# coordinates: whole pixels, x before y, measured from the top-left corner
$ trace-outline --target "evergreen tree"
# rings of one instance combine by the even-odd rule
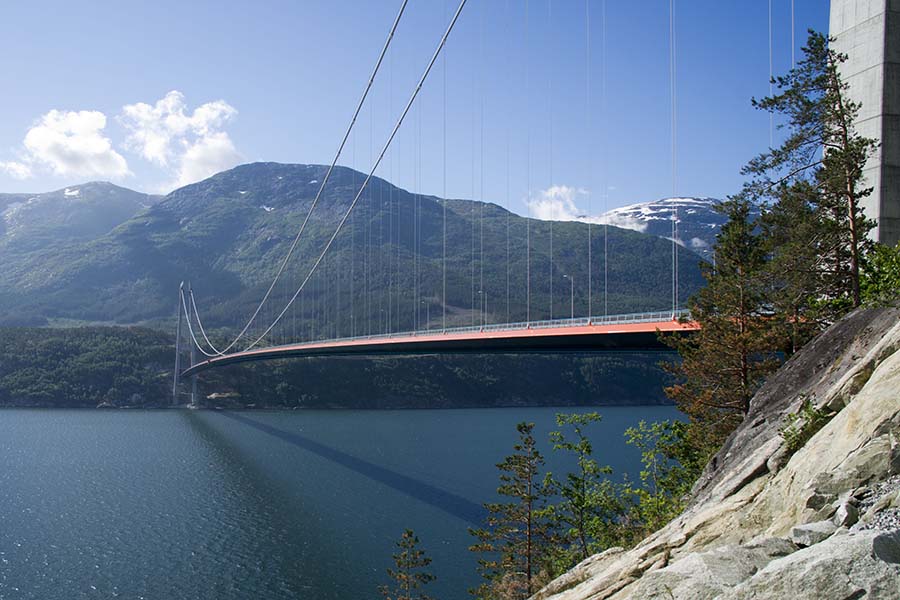
[[[631,537],[636,540],[663,526],[681,511],[693,484],[700,474],[706,463],[693,445],[687,442],[688,425],[681,421],[665,421],[648,424],[642,420],[637,427],[627,428],[625,435],[627,443],[638,448],[641,453],[642,469],[640,473],[640,486],[624,486],[623,495],[632,498],[628,520],[632,528]]]
[[[497,493],[510,501],[485,504],[488,514],[486,526],[480,529],[471,529],[470,533],[479,541],[469,549],[482,555],[479,559],[479,570],[486,582],[471,592],[478,598],[502,600],[528,598],[539,588],[547,569],[547,561],[553,536],[548,519],[547,500],[553,492],[540,477],[540,470],[544,463],[533,436],[533,423],[522,422],[517,425],[519,440],[514,446],[514,452],[497,465],[500,472],[500,485]]]
[[[883,305],[896,306],[900,300],[900,242],[893,248],[883,244],[876,244],[867,255],[863,272],[862,287],[863,298],[866,304],[876,306]]]
[[[667,336],[662,338],[680,353],[681,362],[667,365],[668,370],[677,376],[678,381],[664,391],[690,417],[692,429],[688,435],[690,440],[709,457],[748,412],[751,397],[767,375],[779,365],[772,352],[775,346],[772,333],[771,316],[760,274],[766,263],[765,247],[751,219],[752,204],[745,196],[740,195],[724,203],[720,209],[730,218],[717,237],[715,265],[703,267],[707,285],[688,301],[692,319],[699,323],[701,329],[689,336]]]
[[[412,530],[406,529],[396,544],[400,552],[392,555],[397,569],[387,569],[387,573],[393,581],[393,590],[388,586],[382,586],[381,592],[385,600],[431,600],[430,597],[420,592],[420,588],[434,580],[435,576],[425,570],[432,562],[423,550],[419,549],[419,540]]]
[[[838,68],[848,57],[831,49],[827,36],[810,31],[802,60],[786,75],[772,79],[778,90],[775,95],[752,101],[755,107],[785,117],[789,134],[782,144],[754,158],[743,170],[753,178],[745,191],[752,197],[792,205],[775,208],[788,211],[773,220],[779,226],[788,228],[778,235],[790,235],[791,222],[784,219],[785,214],[806,217],[797,224],[820,226],[819,236],[810,231],[779,253],[794,262],[791,252],[815,253],[815,260],[799,266],[819,276],[804,278],[805,284],[818,282],[807,298],[814,303],[831,302],[857,307],[861,304],[861,264],[869,243],[866,235],[873,225],[863,214],[860,203],[873,190],[862,186],[863,167],[876,146],[876,141],[856,134],[853,123],[861,106],[848,98],[848,85],[842,79]],[[806,203],[806,210],[790,212],[799,207],[799,203]]]
[[[567,546],[562,549],[567,568],[593,554],[614,544],[621,536],[621,516],[624,511],[617,487],[605,476],[613,473],[609,466],[600,466],[593,456],[593,446],[583,431],[585,427],[602,419],[597,412],[583,414],[556,414],[556,423],[559,428],[572,428],[573,437],[568,437],[563,430],[551,432],[550,439],[554,450],[572,452],[577,459],[577,471],[567,473],[563,482],[552,482],[553,487],[559,491],[562,501],[552,507],[551,515],[563,537],[563,543]]]

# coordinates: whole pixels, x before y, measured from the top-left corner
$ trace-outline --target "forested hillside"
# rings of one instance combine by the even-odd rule
[[[550,256],[550,222],[524,219],[494,204],[414,195],[374,178],[290,318],[296,329],[327,321],[331,335],[425,326],[443,312],[444,216],[446,207],[447,326],[480,322],[483,307],[487,322],[525,319],[526,273],[531,270],[532,319],[551,315],[550,289],[553,285],[552,316],[561,317],[570,314],[570,281],[574,281],[575,313],[586,314],[588,298],[588,242],[594,259],[592,278],[593,314],[603,314],[603,249],[609,251],[607,309],[611,314],[670,308],[671,243],[657,237],[610,226],[606,244],[600,227],[593,227],[590,241],[586,223],[553,223],[553,252]],[[241,166],[180,189],[103,236],[87,242],[73,242],[11,256],[0,273],[0,323],[41,325],[50,322],[157,323],[169,328],[179,282],[191,280],[209,327],[233,327],[250,313],[270,281],[309,208],[325,170],[323,166],[259,163]],[[313,215],[282,284],[275,291],[278,302],[287,298],[318,255],[364,177],[351,169],[337,168]],[[700,286],[699,256],[685,250],[680,253],[681,300]]]

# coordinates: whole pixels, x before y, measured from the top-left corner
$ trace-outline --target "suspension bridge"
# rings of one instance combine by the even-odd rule
[[[447,161],[446,54],[441,55],[468,1],[460,0],[425,66],[377,153],[370,133],[373,160],[364,179],[357,184],[344,212],[334,219],[333,226],[314,256],[299,256],[300,241],[310,236],[309,223],[317,209],[322,212],[323,196],[385,63],[409,0],[403,0],[331,163],[318,183],[318,191],[264,294],[233,334],[211,334],[203,323],[193,288],[182,283],[178,291],[174,401],[177,405],[182,379],[191,379],[193,404],[198,374],[210,369],[238,363],[299,357],[459,354],[466,353],[583,352],[606,350],[654,350],[664,348],[658,333],[684,334],[698,328],[679,304],[679,253],[677,208],[671,219],[671,305],[649,312],[610,315],[608,225],[587,225],[585,251],[587,299],[576,315],[574,277],[559,272],[554,261],[553,219],[549,219],[549,264],[536,265],[533,219],[526,219],[523,257],[513,257],[508,216],[506,229],[506,322],[489,322],[484,267],[484,231],[483,204],[480,224],[472,206],[471,261],[462,274],[449,271],[447,201],[443,199],[439,276],[425,283],[424,268],[417,257],[423,241],[419,194],[414,196],[411,219],[403,223],[397,206],[396,220],[389,214],[389,239],[399,239],[404,226],[413,246],[411,273],[400,273],[400,255],[388,256],[387,299],[370,299],[369,285],[376,265],[369,252],[376,234],[366,228],[362,242],[367,245],[360,264],[350,263],[350,268],[365,272],[365,289],[354,288],[355,275],[341,289],[341,272],[328,274],[328,262],[338,251],[336,241],[350,236],[351,244],[356,243],[355,216],[368,197],[366,191],[392,147],[399,131],[411,115],[419,138],[413,143],[414,175],[421,169],[421,111],[416,112],[416,101],[441,57],[444,69],[443,102],[443,185],[446,199]],[[471,277],[471,324],[461,327],[448,312],[448,278]],[[675,192],[675,24],[674,0],[670,0],[669,13],[670,30],[669,55],[673,196]],[[315,296],[321,321],[330,313],[343,322],[324,327],[296,330],[296,314],[304,315],[303,300],[318,285]],[[584,1],[586,47],[585,118],[587,132],[592,118],[591,43],[592,2]],[[515,321],[510,308],[510,289],[521,276],[525,308]],[[401,321],[398,287],[410,281],[411,318]],[[384,322],[364,327],[352,312],[361,302],[367,315],[388,313]],[[549,308],[536,306],[539,277],[547,278],[541,288],[549,290]],[[605,43],[605,2],[600,5],[601,44]],[[522,37],[529,42],[529,13],[526,1]],[[568,303],[568,318],[560,318],[553,306]],[[561,277],[566,283],[554,301],[554,280]],[[439,308],[439,314],[422,317],[422,306]],[[526,133],[530,189],[531,133]],[[340,315],[340,306],[348,296],[351,314]],[[524,262],[524,273],[513,273],[512,262]],[[483,145],[483,126],[477,143],[473,120],[472,142]],[[183,364],[184,341],[188,344],[189,364]],[[552,0],[548,0],[545,18],[552,19]],[[549,146],[553,145],[553,119],[549,123]],[[483,44],[484,22],[482,11],[481,36]],[[332,296],[322,299],[322,289]],[[475,186],[473,149],[473,197]],[[392,271],[395,258],[398,272]]]

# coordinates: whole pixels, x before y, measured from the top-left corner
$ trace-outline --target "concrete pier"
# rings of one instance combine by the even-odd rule
[[[859,134],[879,140],[880,145],[864,169],[865,185],[874,187],[872,194],[862,202],[866,215],[877,222],[871,235],[878,241],[891,245],[897,244],[900,239],[900,0],[831,0],[830,19],[830,35],[835,38],[833,48],[850,56],[841,69],[844,80],[848,82],[852,99],[862,104],[856,125]]]

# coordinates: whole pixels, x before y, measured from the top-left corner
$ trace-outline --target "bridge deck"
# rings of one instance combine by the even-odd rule
[[[696,323],[677,320],[681,314],[658,313],[644,316],[623,315],[600,320],[576,319],[518,324],[493,325],[348,338],[291,344],[254,349],[213,358],[200,362],[183,372],[183,376],[190,376],[211,368],[244,362],[294,357],[357,356],[487,353],[558,352],[585,352],[605,350],[658,350],[666,347],[659,341],[657,332],[687,332],[697,329]]]

